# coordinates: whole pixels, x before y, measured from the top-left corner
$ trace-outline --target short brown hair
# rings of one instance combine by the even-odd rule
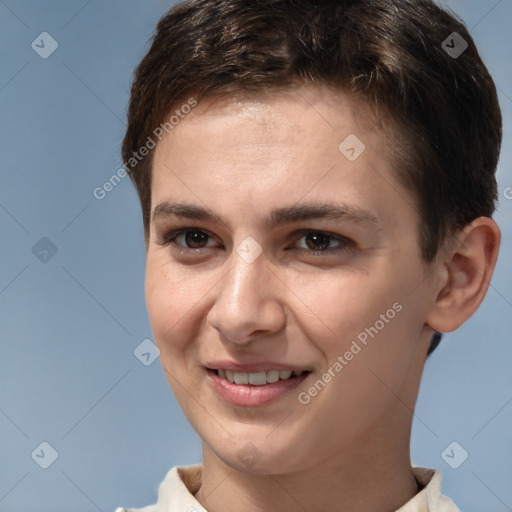
[[[424,261],[432,261],[445,237],[478,217],[492,215],[497,197],[496,170],[502,135],[501,115],[495,86],[464,24],[430,0],[339,0],[327,1],[291,0],[192,0],[174,6],[159,21],[149,51],[137,68],[131,90],[127,128],[122,147],[123,160],[139,194],[147,244],[150,224],[152,151],[143,158],[137,152],[149,142],[155,130],[178,104],[192,95],[199,102],[202,98],[246,92],[257,94],[284,89],[296,84],[329,85],[351,93],[384,110],[399,128],[398,139],[404,140],[396,171],[397,178],[416,196],[420,215],[419,243]],[[459,56],[446,50],[455,46],[455,42],[469,45]]]

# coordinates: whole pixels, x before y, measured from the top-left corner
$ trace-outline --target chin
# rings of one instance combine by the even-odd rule
[[[304,466],[303,455],[295,442],[292,446],[279,446],[265,438],[267,434],[264,435],[251,437],[247,436],[235,442],[231,437],[228,441],[227,445],[217,447],[213,445],[212,451],[225,465],[234,470],[247,474],[262,475],[290,473],[296,471]]]

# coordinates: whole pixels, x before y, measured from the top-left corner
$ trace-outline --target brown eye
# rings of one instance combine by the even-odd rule
[[[165,246],[172,244],[178,247],[191,250],[196,249],[200,249],[206,247],[210,247],[211,245],[207,245],[210,239],[213,241],[212,237],[207,233],[201,230],[195,229],[179,229],[181,230],[174,231],[157,239],[157,243],[160,245]]]
[[[184,240],[187,247],[192,248],[199,248],[204,246],[208,240],[209,236],[205,233],[197,230],[189,230],[184,233]]]
[[[312,250],[324,250],[328,248],[332,236],[328,235],[324,233],[317,233],[313,232],[306,235],[305,240],[307,246]]]
[[[304,239],[303,245],[298,244],[298,248],[314,255],[330,254],[331,253],[347,250],[353,246],[353,242],[347,238],[337,235],[319,231],[304,231],[298,240]]]

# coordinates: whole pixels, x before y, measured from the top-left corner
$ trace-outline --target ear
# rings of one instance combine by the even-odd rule
[[[444,251],[438,264],[441,270],[439,283],[436,290],[437,295],[427,316],[426,323],[433,329],[439,332],[450,332],[456,329],[472,316],[481,303],[488,289],[496,263],[500,245],[501,235],[499,227],[490,217],[479,217],[466,226],[453,237],[450,249]]]

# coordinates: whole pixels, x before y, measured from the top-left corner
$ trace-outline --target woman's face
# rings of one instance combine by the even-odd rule
[[[202,101],[165,136],[155,149],[152,183],[152,214],[147,258],[146,297],[151,324],[165,374],[188,420],[209,448],[229,466],[251,472],[280,473],[313,466],[364,441],[408,426],[429,340],[425,319],[434,291],[420,256],[417,231],[419,219],[412,196],[393,176],[386,137],[370,126],[369,117],[361,124],[354,104],[347,96],[303,86],[292,92],[251,100]]]

